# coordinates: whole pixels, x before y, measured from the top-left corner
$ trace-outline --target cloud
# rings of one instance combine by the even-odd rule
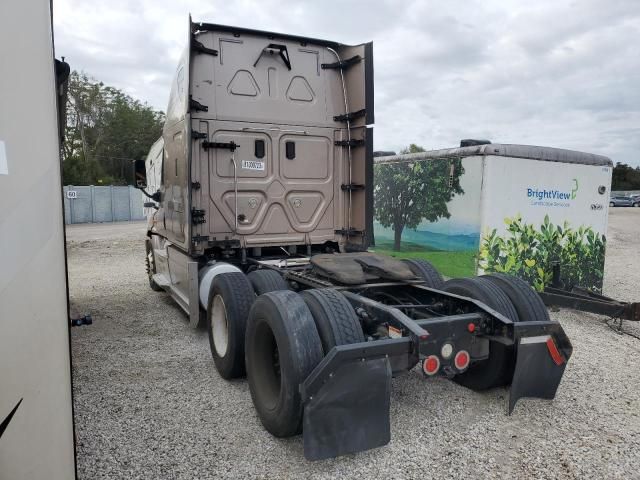
[[[190,10],[195,20],[330,39],[351,44],[374,40],[376,107],[375,149],[397,150],[413,142],[433,149],[455,146],[461,138],[489,138],[495,142],[536,144],[575,149],[607,155],[614,160],[640,166],[640,18],[640,4],[635,0],[539,0],[535,2],[461,0],[437,1],[309,1],[273,0],[269,2],[246,0],[231,2],[205,0],[164,2],[113,0],[109,2],[58,0],[54,1],[54,27],[57,56],[64,55],[72,66],[165,111],[171,79],[187,36],[187,15]]]

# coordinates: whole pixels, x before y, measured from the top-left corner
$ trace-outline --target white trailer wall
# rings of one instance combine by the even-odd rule
[[[546,216],[553,225],[563,225],[565,221],[573,227],[589,227],[601,235],[606,234],[608,214],[609,188],[611,182],[612,168],[608,166],[574,164],[507,157],[487,156],[484,177],[482,223],[485,230],[496,228],[499,233],[505,233],[508,226],[504,219],[520,215],[530,224],[542,225]]]
[[[0,423],[21,402],[0,438],[0,479],[13,480],[29,479],[66,480],[75,478],[70,359],[60,171],[50,5],[49,0],[0,1],[0,106],[0,319]]]
[[[549,259],[554,256],[562,265],[562,280],[571,285],[575,284],[596,290],[602,289],[612,167],[605,165],[592,165],[546,161],[502,156],[486,156],[482,193],[481,242],[479,256],[480,274],[483,266],[492,265],[489,271],[509,267],[507,271],[521,276],[540,290],[552,277]],[[492,261],[491,246],[501,245],[501,261]],[[487,240],[492,234],[498,242]]]

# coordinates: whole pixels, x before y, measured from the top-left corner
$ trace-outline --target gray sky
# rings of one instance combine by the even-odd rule
[[[640,166],[640,0],[522,1],[492,0],[359,1],[215,0],[170,1],[150,0],[54,0],[54,25],[57,56],[65,56],[70,65],[165,112],[172,77],[180,53],[186,41],[189,11],[195,20],[303,35],[350,43],[374,40],[376,116],[375,149],[396,150],[412,142],[434,149],[456,146],[461,138],[488,138],[495,142],[532,144],[568,148],[606,155],[618,161]]]

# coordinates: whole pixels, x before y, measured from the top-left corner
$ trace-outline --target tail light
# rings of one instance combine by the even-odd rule
[[[446,360],[450,358],[454,350],[453,344],[449,343],[444,343],[442,347],[440,353],[442,357],[442,358]]]
[[[440,362],[439,358],[435,355],[431,355],[425,359],[423,363],[423,371],[426,375],[431,376],[437,373],[440,368]]]
[[[468,352],[464,350],[461,350],[455,355],[454,362],[456,368],[461,371],[465,370],[469,366],[470,360],[470,356]]]

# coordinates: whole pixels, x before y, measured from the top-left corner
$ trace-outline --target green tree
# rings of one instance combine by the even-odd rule
[[[74,71],[70,76],[67,105],[67,118],[64,141],[62,147],[64,183],[78,185],[101,184],[132,184],[131,161],[145,156],[149,148],[161,134],[164,114],[134,99],[115,88],[107,86],[83,74]]]
[[[618,162],[613,169],[612,176],[612,190],[640,190],[640,167],[636,167],[634,168],[626,164]]]
[[[382,226],[394,229],[394,250],[399,251],[401,247],[401,237],[404,227],[415,228],[424,220],[434,222],[440,218],[450,218],[447,204],[455,195],[465,193],[460,185],[460,177],[464,172],[460,158],[426,160],[409,163],[377,164],[375,168],[375,186],[374,190],[375,206],[375,216]],[[416,153],[425,151],[422,147],[412,144],[400,153]]]

